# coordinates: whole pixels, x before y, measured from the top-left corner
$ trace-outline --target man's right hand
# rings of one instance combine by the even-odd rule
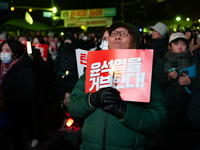
[[[110,87],[106,87],[108,88],[104,88],[100,89],[97,91],[93,93],[92,92],[90,96],[89,103],[90,103],[92,107],[101,107],[112,104],[116,104],[120,102],[121,101],[123,100],[121,99],[119,91],[117,89]]]

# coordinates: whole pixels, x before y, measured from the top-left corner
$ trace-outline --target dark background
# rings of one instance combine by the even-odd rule
[[[28,6],[32,7],[51,8],[53,3],[56,8],[57,6],[58,13],[56,13],[56,16],[60,16],[59,11],[63,10],[80,9],[106,8],[115,7],[117,8],[117,13],[116,17],[113,17],[113,21],[122,20],[122,3],[123,5],[124,21],[131,23],[138,23],[146,21],[163,20],[174,20],[176,16],[180,16],[184,21],[188,16],[195,24],[200,17],[200,13],[199,9],[200,5],[200,0],[167,0],[158,3],[157,0],[85,0],[87,1],[81,0],[24,0],[3,0],[3,2],[8,2],[10,6],[14,5],[15,6]],[[0,10],[0,26],[4,23],[9,20],[17,18],[24,18],[26,9],[16,9],[12,12],[9,7],[8,10]],[[51,18],[43,18],[43,10],[34,10],[30,13],[33,19],[34,20],[39,21],[48,25],[52,26],[52,22]],[[55,22],[55,26],[63,25],[63,20],[59,20]]]

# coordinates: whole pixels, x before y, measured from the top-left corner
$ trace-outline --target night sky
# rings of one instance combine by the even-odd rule
[[[54,4],[58,9],[58,11],[62,10],[81,9],[105,8],[116,7],[117,9],[117,16],[113,17],[113,21],[122,19],[121,12],[121,5],[123,1],[123,6],[124,18],[125,22],[133,23],[137,23],[145,21],[160,20],[170,20],[175,19],[175,17],[179,15],[183,19],[189,17],[193,20],[198,20],[200,17],[199,8],[200,4],[200,0],[166,0],[163,2],[158,3],[157,0],[86,0],[88,1],[78,0],[54,0]],[[53,0],[25,0],[27,1],[21,0],[4,0],[2,1],[10,3],[8,5],[21,6],[39,7],[46,8],[51,8]],[[7,10],[0,10],[1,19],[0,21],[0,25],[4,23],[9,20],[17,18],[24,18],[26,10],[24,9],[17,9],[11,13],[10,8]],[[33,19],[44,23],[49,25],[53,24],[50,18],[43,18],[43,10],[36,10],[30,13]],[[63,25],[63,21],[61,20],[57,22],[57,25]],[[59,12],[55,15],[60,16]]]

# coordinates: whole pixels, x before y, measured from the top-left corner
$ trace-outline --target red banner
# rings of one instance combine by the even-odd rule
[[[94,92],[102,88],[112,86],[119,90],[121,96],[124,101],[146,102],[150,102],[150,92],[151,84],[152,70],[153,54],[153,50],[129,49],[119,49],[113,50],[96,51],[88,52],[87,60],[86,81],[86,85],[85,92]],[[114,70],[111,71],[111,69],[114,65]]]
[[[38,48],[40,51],[41,55],[43,59],[43,60],[47,62],[47,58],[48,50],[49,45],[47,44],[33,44],[31,45],[36,47],[34,48]]]

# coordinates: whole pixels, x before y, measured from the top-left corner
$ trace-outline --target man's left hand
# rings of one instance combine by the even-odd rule
[[[113,104],[105,106],[103,108],[104,111],[109,113],[115,116],[119,119],[122,119],[123,118],[126,111],[127,105],[122,102],[121,102],[117,104]]]

